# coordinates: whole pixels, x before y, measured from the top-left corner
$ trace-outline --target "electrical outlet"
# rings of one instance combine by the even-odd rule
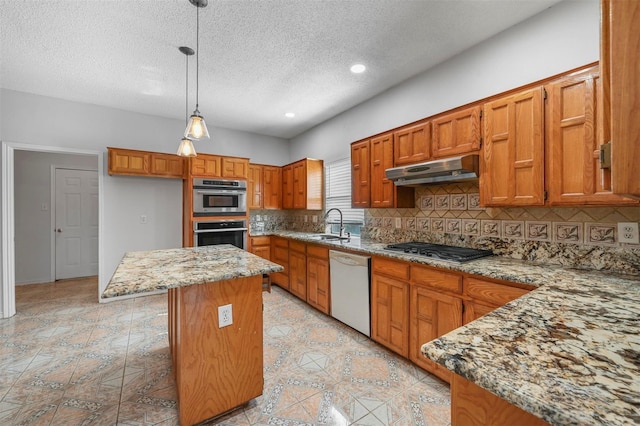
[[[147,224],[148,220],[147,216],[145,215],[140,215],[140,223],[143,224]]]
[[[395,228],[401,228],[402,224],[402,218],[395,218]]]
[[[225,327],[233,324],[232,305],[230,304],[226,305],[220,306],[218,308],[218,316],[219,328]]]
[[[618,222],[618,241],[621,243],[640,244],[639,231],[639,226],[637,222]]]
[[[308,215],[304,215],[304,222],[307,223],[308,221]]]
[[[312,215],[312,221],[313,223],[317,223],[318,221],[318,216],[316,215]]]

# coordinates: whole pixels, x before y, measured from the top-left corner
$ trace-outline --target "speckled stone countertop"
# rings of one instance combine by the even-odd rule
[[[422,351],[424,355],[491,392],[554,425],[615,425],[640,424],[640,277],[562,268],[497,257],[484,258],[463,264],[455,264],[383,250],[385,244],[356,240],[349,242],[318,241],[315,235],[292,232],[278,232],[273,234],[359,252],[386,256],[452,270],[531,285],[538,288],[498,309],[423,346]]]
[[[282,266],[230,245],[217,245],[212,246],[133,252],[126,252],[102,295],[105,298],[149,292],[166,289],[264,274],[283,270]]]

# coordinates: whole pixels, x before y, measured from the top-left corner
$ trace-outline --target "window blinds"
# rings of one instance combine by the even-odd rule
[[[326,212],[331,208],[339,208],[343,214],[343,221],[346,223],[355,223],[364,224],[364,209],[351,209],[351,163],[350,158],[345,158],[325,165],[325,200]],[[339,214],[336,212],[332,212],[327,219],[328,222],[339,222]]]

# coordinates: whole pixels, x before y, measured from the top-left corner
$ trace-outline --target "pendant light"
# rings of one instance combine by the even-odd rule
[[[197,155],[191,139],[185,136],[181,140],[178,150],[177,155],[185,157],[194,157]],[[179,47],[179,51],[186,56],[186,87],[185,94],[186,92],[185,103],[185,121],[188,116],[188,79],[189,75],[188,70],[188,66],[189,56],[193,55],[194,53],[193,49],[183,46]]]
[[[185,131],[184,136],[193,140],[199,140],[203,138],[210,138],[204,118],[200,114],[198,101],[199,87],[199,9],[207,6],[209,0],[188,0],[196,7],[197,15],[197,22],[196,65],[196,106],[194,111],[190,118]]]

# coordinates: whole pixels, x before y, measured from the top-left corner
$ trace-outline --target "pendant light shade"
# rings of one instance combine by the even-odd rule
[[[183,136],[196,141],[205,138],[210,138],[209,133],[204,119],[200,113],[199,109],[199,9],[207,6],[209,0],[189,0],[196,8],[197,14],[196,37],[196,106],[194,111],[190,118]]]
[[[196,152],[191,139],[190,139],[185,135],[182,139],[178,148],[177,155],[184,157],[193,157],[197,156]],[[193,55],[194,53],[193,49],[185,46],[181,46],[178,50],[186,56],[186,87],[185,94],[186,92],[185,101],[185,120],[188,113],[188,62],[189,56]]]
[[[177,154],[178,156],[187,157],[193,157],[197,156],[195,149],[192,142],[189,138],[185,137],[183,137],[178,148]]]

